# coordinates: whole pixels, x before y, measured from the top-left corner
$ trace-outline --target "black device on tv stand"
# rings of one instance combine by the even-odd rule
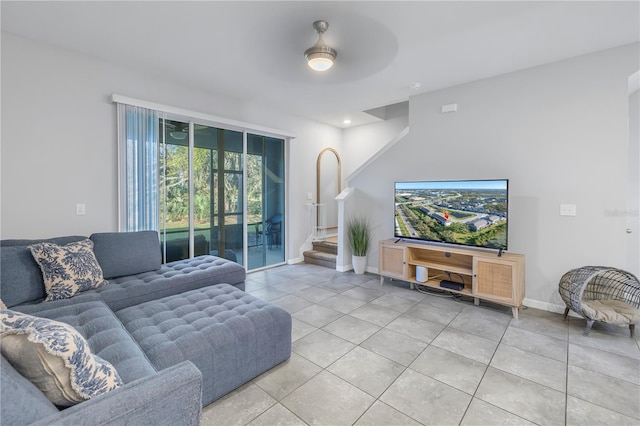
[[[440,285],[440,287],[459,291],[463,290],[464,286],[464,284],[449,280],[441,280]]]

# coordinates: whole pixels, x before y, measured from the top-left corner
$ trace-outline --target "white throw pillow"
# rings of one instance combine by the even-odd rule
[[[108,283],[104,278],[102,270],[93,251],[93,241],[87,239],[61,246],[53,243],[43,242],[29,246],[32,256],[41,269],[47,295],[46,301],[70,298],[79,292],[96,288]]]
[[[19,373],[36,385],[56,406],[67,407],[114,389],[123,384],[114,367],[110,363],[91,353],[90,347],[82,335],[70,325],[53,320],[31,316],[10,310],[0,310],[0,349],[3,355]]]

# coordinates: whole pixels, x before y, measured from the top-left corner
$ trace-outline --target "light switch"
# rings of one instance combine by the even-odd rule
[[[576,205],[574,204],[561,204],[560,207],[560,215],[563,216],[576,216]]]
[[[442,113],[447,113],[456,112],[457,110],[457,104],[453,103],[455,104],[442,105],[441,110]]]
[[[86,208],[85,204],[76,204],[76,215],[85,215],[86,213]]]

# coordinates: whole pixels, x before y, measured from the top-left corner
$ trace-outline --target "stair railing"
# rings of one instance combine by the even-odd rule
[[[324,241],[327,237],[327,221],[326,206],[325,204],[311,203],[306,203],[307,211],[307,235],[310,235],[311,241]]]

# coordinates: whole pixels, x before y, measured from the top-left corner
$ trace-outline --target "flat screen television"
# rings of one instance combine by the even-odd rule
[[[508,179],[494,179],[492,180],[427,181],[395,182],[395,237],[399,238],[503,250],[508,248]]]

